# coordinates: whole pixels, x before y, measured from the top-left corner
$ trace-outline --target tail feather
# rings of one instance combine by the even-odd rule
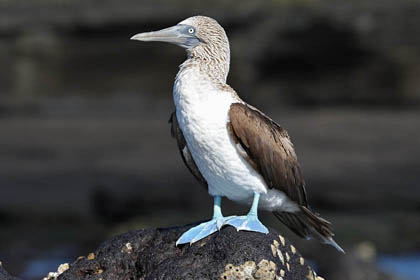
[[[345,253],[343,249],[333,240],[334,233],[330,222],[324,219],[318,214],[311,211],[305,206],[300,206],[300,211],[296,212],[280,212],[274,211],[273,214],[284,224],[296,234],[301,237],[306,239],[315,238],[323,243],[328,244],[336,248],[339,252]]]

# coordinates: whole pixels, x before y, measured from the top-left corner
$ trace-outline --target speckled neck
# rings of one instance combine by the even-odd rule
[[[229,43],[227,37],[225,42],[220,42],[220,44],[202,44],[192,49],[187,50],[188,58],[186,62],[181,66],[181,71],[183,67],[191,64],[198,65],[200,70],[203,74],[220,83],[225,84],[227,79],[230,63],[230,52]]]

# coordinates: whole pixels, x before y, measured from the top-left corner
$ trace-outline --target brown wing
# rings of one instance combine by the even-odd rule
[[[247,160],[253,162],[253,166],[263,177],[269,188],[275,188],[285,193],[293,201],[302,206],[307,206],[307,201],[303,176],[292,144],[286,131],[267,116],[251,106],[239,103],[235,103],[231,105],[229,113],[230,123],[230,130],[234,138],[242,147],[246,152]]]
[[[275,188],[285,193],[288,197],[299,205],[300,211],[294,212],[285,212],[273,211],[274,215],[294,232],[301,237],[309,238],[313,237],[324,243],[330,244],[340,251],[344,252],[342,248],[333,240],[333,234],[331,223],[321,217],[317,213],[310,211],[307,201],[303,176],[292,144],[286,131],[272,120],[268,117],[253,107],[239,103],[231,104],[229,113],[230,121],[228,128],[234,140],[243,148],[244,152],[240,152],[245,158],[263,177],[267,185],[271,188]]]
[[[182,158],[185,164],[189,170],[194,176],[203,186],[208,187],[207,182],[196,165],[189,150],[186,142],[182,132],[178,124],[177,118],[175,112],[173,112],[170,117],[169,122],[171,125],[171,134],[177,141],[178,147]]]

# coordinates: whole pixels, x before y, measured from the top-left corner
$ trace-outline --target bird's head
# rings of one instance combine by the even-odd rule
[[[225,44],[229,45],[227,37],[223,28],[219,25],[217,21],[209,17],[203,16],[195,16],[186,19],[174,26],[157,31],[141,33],[134,35],[130,40],[151,41],[158,41],[171,43],[182,47],[188,50],[191,50],[197,47],[206,45],[212,47],[226,47]]]
[[[174,26],[157,31],[141,33],[135,35],[130,39],[134,40],[147,41],[158,41],[171,43],[183,47],[187,52],[189,57],[201,59],[209,63],[213,62],[224,65],[223,70],[227,73],[229,67],[230,55],[229,41],[223,28],[217,21],[209,17],[203,16],[195,16],[186,19]]]

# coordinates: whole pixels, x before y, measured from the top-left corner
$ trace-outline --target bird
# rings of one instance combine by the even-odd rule
[[[292,143],[287,131],[264,113],[241,99],[234,89],[227,84],[227,78],[230,66],[230,44],[224,28],[213,18],[199,15],[190,17],[173,26],[161,30],[136,34],[130,39],[147,42],[154,41],[172,43],[185,49],[188,57],[179,67],[173,89],[173,97],[175,109],[170,118],[172,136],[176,139],[181,156],[185,164],[194,177],[205,187],[213,198],[213,216],[211,220],[193,227],[181,235],[175,245],[192,244],[218,231],[224,226],[232,226],[239,230],[253,231],[268,234],[268,230],[258,218],[258,208],[270,211],[285,225],[298,236],[308,239],[315,238],[323,243],[331,245],[341,252],[345,252],[333,239],[334,234],[331,223],[312,210],[308,203],[303,174]],[[223,197],[241,204],[249,205],[250,209],[247,215],[223,217],[221,203]]]

